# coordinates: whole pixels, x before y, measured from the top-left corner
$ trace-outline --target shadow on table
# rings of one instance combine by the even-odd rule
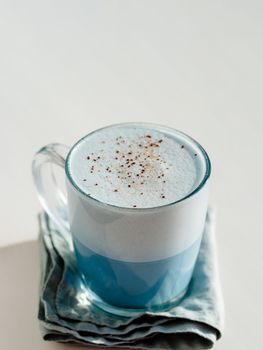
[[[84,348],[76,345],[67,345],[43,341],[39,330],[37,317],[38,299],[39,271],[39,265],[38,246],[36,240],[6,247],[0,249],[0,349],[17,350],[33,350],[52,349],[56,350],[77,349]]]

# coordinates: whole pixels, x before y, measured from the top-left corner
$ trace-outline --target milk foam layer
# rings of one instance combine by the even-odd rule
[[[68,165],[70,176],[76,187],[89,196],[101,202],[121,207],[134,208],[147,208],[161,206],[177,201],[185,197],[197,188],[205,174],[205,158],[195,142],[183,134],[162,127],[153,129],[137,124],[121,124],[102,129],[93,133],[82,139],[79,143],[75,145],[69,156]]]

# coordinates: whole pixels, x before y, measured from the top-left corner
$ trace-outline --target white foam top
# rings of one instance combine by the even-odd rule
[[[75,185],[88,195],[101,202],[121,207],[136,208],[145,208],[161,206],[177,201],[185,197],[197,188],[204,176],[206,167],[204,156],[196,143],[183,134],[162,127],[152,128],[138,124],[121,124],[102,129],[90,134],[74,146],[68,160],[70,175]]]

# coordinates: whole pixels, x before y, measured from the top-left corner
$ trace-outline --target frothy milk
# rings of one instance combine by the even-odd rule
[[[101,202],[121,207],[134,208],[146,208],[162,206],[179,200],[186,197],[200,185],[205,173],[205,161],[200,149],[193,140],[181,133],[171,133],[165,129],[160,128],[156,130],[139,124],[126,124],[102,129],[83,138],[73,149],[69,157],[69,173],[76,187],[89,196]]]

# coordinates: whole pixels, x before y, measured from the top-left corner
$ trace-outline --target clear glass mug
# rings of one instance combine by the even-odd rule
[[[110,205],[99,201],[84,193],[74,182],[69,171],[69,160],[71,152],[81,139],[71,148],[58,144],[51,144],[40,149],[33,159],[33,179],[38,195],[43,207],[56,224],[67,239],[72,238],[78,268],[86,280],[88,298],[98,306],[109,312],[120,314],[139,312],[143,310],[158,310],[163,309],[176,302],[184,295],[191,278],[198,253],[203,232],[208,203],[209,183],[211,168],[209,157],[201,145],[185,134],[173,129],[153,124],[129,123],[142,125],[175,135],[202,157],[205,165],[205,172],[203,178],[198,187],[184,198],[170,204],[152,208],[127,208]],[[62,167],[64,180],[59,177],[57,166]],[[116,124],[105,128],[118,128],[124,124]],[[103,128],[88,134],[85,138],[104,129]]]

